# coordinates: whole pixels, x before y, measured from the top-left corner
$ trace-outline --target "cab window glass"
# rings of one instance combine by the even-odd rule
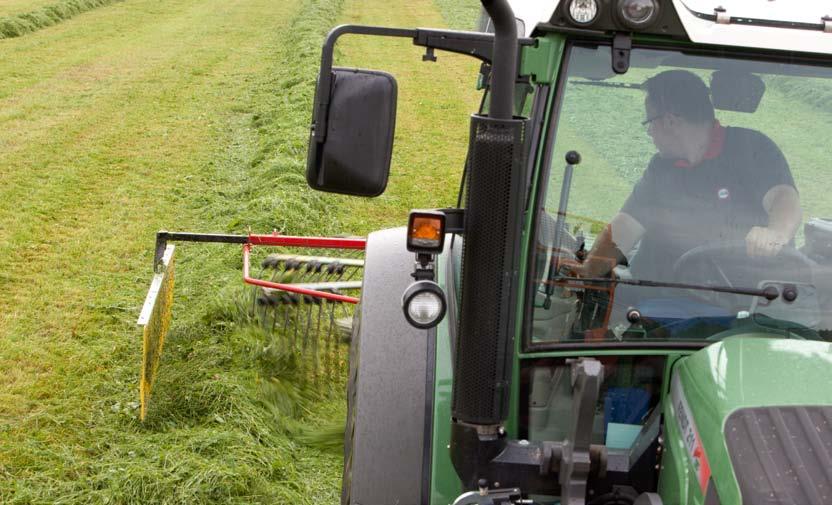
[[[619,357],[598,357],[604,366],[604,376],[594,417],[592,432],[592,444],[603,444],[615,449],[629,449],[632,445],[650,415],[659,402],[662,374],[666,358],[662,356],[623,356]],[[565,440],[569,433],[573,403],[570,362],[563,358],[548,358],[536,360],[521,370],[521,396],[525,400],[521,407],[521,436],[533,440]]]
[[[832,72],[829,68],[785,63],[754,61],[641,48],[632,49],[630,70],[621,76],[612,72],[609,46],[574,46],[570,51],[557,121],[554,149],[539,216],[533,261],[531,343],[716,340],[741,332],[828,340],[832,324],[832,200],[828,196],[828,131],[832,131]],[[568,151],[580,152],[581,160],[567,179],[564,157]]]

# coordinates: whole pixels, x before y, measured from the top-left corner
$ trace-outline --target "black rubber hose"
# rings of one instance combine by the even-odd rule
[[[517,73],[518,38],[516,20],[512,9],[506,0],[481,0],[482,5],[490,17],[494,25],[495,33],[491,80],[491,94],[489,110],[489,117],[496,119],[513,119],[513,106],[514,84]]]

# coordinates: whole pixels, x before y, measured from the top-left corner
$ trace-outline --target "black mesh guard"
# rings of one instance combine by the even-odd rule
[[[476,115],[472,117],[466,202],[465,239],[463,251],[462,291],[460,326],[456,344],[452,414],[458,421],[483,425],[497,425],[507,417],[513,344],[515,311],[514,306],[522,222],[523,188],[525,165],[525,120],[497,120]]]
[[[741,491],[743,505],[832,505],[832,406],[790,406],[786,407],[766,407],[738,409],[727,418],[724,429],[726,442]]]

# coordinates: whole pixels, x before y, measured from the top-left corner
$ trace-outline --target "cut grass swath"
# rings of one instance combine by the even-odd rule
[[[143,353],[140,383],[140,420],[144,421],[153,384],[155,380],[164,344],[165,337],[169,329],[172,318],[172,312],[174,281],[174,256],[175,246],[169,244],[165,250],[162,261],[162,266],[152,279],[151,286],[140,315],[137,324],[143,327]]]
[[[18,37],[61,22],[74,16],[107,4],[123,0],[66,0],[61,2],[56,2],[33,11],[12,16],[0,17],[0,39]]]

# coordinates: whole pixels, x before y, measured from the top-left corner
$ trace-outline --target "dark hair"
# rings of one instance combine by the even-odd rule
[[[643,88],[647,94],[647,100],[661,113],[672,113],[692,123],[703,123],[713,121],[715,117],[714,110],[710,97],[709,89],[702,79],[689,71],[683,70],[669,70],[658,74],[644,81]]]

